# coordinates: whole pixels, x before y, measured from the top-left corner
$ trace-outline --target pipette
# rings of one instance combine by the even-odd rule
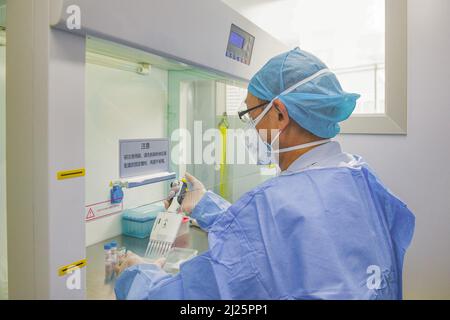
[[[170,201],[172,199],[178,194],[178,191],[177,191],[173,193],[169,191],[169,195],[164,198],[153,201],[149,203],[143,204],[137,208],[153,204],[160,203],[166,200]],[[232,182],[237,182],[241,180],[243,180],[249,177],[259,174],[255,172],[250,174],[242,176],[236,179],[233,179]],[[220,187],[220,183],[216,184],[214,184],[206,187],[204,188],[208,190],[212,190],[216,187]],[[186,189],[186,192],[195,191],[201,189],[189,189],[189,186],[187,191]],[[181,183],[177,180],[175,180],[175,181],[171,183],[171,188],[173,183]],[[167,212],[174,212],[172,211],[168,211],[167,209]]]

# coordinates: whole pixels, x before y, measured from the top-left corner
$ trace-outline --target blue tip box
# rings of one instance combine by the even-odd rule
[[[164,205],[162,204],[152,204],[130,209],[124,210],[122,217],[122,233],[128,236],[138,238],[145,238],[149,237],[155,220],[158,214],[165,211]]]

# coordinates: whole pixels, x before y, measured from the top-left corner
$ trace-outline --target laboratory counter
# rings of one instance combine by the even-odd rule
[[[123,235],[118,236],[90,246],[86,248],[88,261],[87,270],[87,299],[92,300],[114,300],[116,299],[114,291],[115,279],[109,280],[105,280],[105,274],[104,251],[103,244],[113,241],[116,241],[119,247],[125,247],[129,250],[140,256],[144,256],[149,239],[147,238],[143,239],[135,238]],[[207,233],[195,226],[191,226],[189,236],[190,239],[188,247],[197,250],[199,255],[200,254],[208,250],[208,244]]]

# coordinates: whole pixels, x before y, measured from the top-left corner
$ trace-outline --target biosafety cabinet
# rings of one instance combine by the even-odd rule
[[[242,165],[224,165],[194,161],[196,151],[192,147],[191,162],[170,163],[166,174],[153,181],[135,174],[130,176],[121,173],[121,142],[144,143],[147,139],[169,141],[169,157],[177,159],[179,151],[173,145],[181,128],[193,134],[187,141],[197,146],[193,131],[214,128],[240,127],[235,111],[245,97],[248,80],[269,58],[289,49],[218,0],[15,0],[7,2],[6,90],[7,98],[7,190],[8,276],[9,298],[80,299],[99,297],[87,294],[90,284],[89,271],[95,261],[102,258],[102,251],[92,251],[86,262],[90,248],[120,234],[121,213],[126,209],[158,201],[166,196],[170,180],[189,171],[203,181],[206,186],[232,201],[262,180],[257,167]],[[111,205],[111,185],[114,181],[136,186],[124,189],[123,202]],[[68,283],[69,274],[64,268],[80,262],[80,286]]]

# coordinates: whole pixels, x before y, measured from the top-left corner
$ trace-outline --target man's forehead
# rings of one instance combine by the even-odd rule
[[[246,97],[245,102],[247,104],[258,103],[262,102],[260,101],[262,100],[253,95],[249,92],[248,93]]]

